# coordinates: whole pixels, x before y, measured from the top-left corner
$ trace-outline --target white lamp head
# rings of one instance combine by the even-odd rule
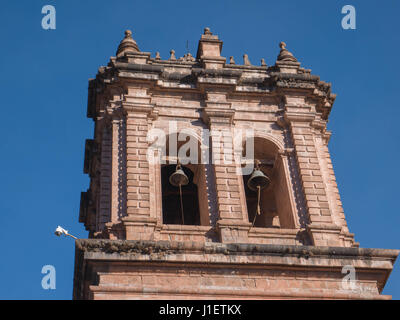
[[[61,236],[62,234],[67,235],[68,233],[68,231],[64,229],[60,226],[58,226],[55,231],[55,235],[57,236]]]

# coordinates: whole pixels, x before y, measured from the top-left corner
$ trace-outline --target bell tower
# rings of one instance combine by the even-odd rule
[[[246,53],[243,57],[243,64],[236,64],[232,56],[228,61],[221,54],[223,42],[206,27],[199,43],[196,58],[189,53],[177,59],[173,49],[167,59],[140,50],[130,31],[126,31],[116,53],[105,67],[100,67],[95,79],[89,80],[87,116],[95,121],[94,139],[86,140],[84,170],[90,177],[90,186],[86,192],[82,192],[79,219],[89,232],[89,238],[76,240],[74,299],[236,299],[390,299],[381,293],[398,254],[397,250],[359,248],[347,226],[328,148],[330,133],[327,129],[328,117],[335,99],[330,85],[303,67],[281,41],[277,60],[269,67],[262,58],[260,65],[254,65]],[[350,281],[342,281],[349,269],[353,276]]]

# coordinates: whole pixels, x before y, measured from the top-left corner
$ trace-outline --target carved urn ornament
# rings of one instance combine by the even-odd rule
[[[293,54],[286,49],[286,43],[284,42],[280,42],[279,46],[281,49],[277,59],[277,61],[293,62],[297,62],[297,60],[293,55]]]
[[[124,38],[119,45],[117,51],[117,56],[122,56],[124,53],[129,52],[135,53],[140,51],[136,42],[132,37],[132,31],[128,30],[125,31],[125,36]]]

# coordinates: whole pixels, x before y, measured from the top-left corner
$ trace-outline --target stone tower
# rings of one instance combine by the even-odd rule
[[[82,193],[79,219],[89,232],[89,239],[77,240],[74,281],[74,299],[202,299],[296,299],[391,298],[380,294],[390,274],[398,250],[361,249],[348,229],[342,207],[328,148],[330,133],[326,127],[335,96],[330,85],[304,69],[282,41],[275,65],[267,66],[263,58],[257,67],[245,53],[242,66],[221,56],[222,41],[207,28],[199,41],[196,58],[189,53],[178,59],[172,49],[168,59],[162,60],[158,52],[153,59],[150,53],[141,51],[130,31],[126,31],[116,53],[89,83],[87,116],[95,121],[94,139],[86,140],[84,170],[90,177],[90,188]],[[251,190],[249,181],[257,168],[257,173],[268,179],[268,187]],[[179,188],[171,183],[170,177],[176,172],[178,162],[188,181]]]

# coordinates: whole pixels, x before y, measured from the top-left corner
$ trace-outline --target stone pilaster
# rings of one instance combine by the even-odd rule
[[[237,174],[240,172],[240,164],[235,162],[233,151],[232,121],[235,111],[227,109],[207,108],[204,111],[204,119],[209,125],[212,135],[212,160],[214,164],[217,198],[219,217],[217,223],[217,228],[220,236],[221,242],[237,242],[246,241],[248,236],[248,231],[251,225],[248,221],[243,209],[245,204],[244,196],[242,190],[243,189],[241,175]]]
[[[332,220],[335,225],[341,228],[340,233],[340,245],[347,247],[359,245],[354,242],[354,234],[350,233],[346,222],[337,184],[329,151],[328,146],[328,141],[330,136],[330,132],[322,132],[317,128],[315,131],[315,143],[321,169],[321,176],[324,182],[326,192],[326,196],[329,206],[329,211],[332,217]]]
[[[109,167],[108,177],[109,179],[109,189],[106,194],[109,198],[106,202],[109,206],[109,218],[107,223],[105,223],[105,228],[104,232],[105,236],[111,239],[120,239],[124,233],[121,227],[120,219],[126,215],[126,157],[125,153],[126,141],[126,118],[123,110],[119,107],[115,107],[107,110],[107,114],[106,118],[107,124],[107,131],[109,134],[109,139],[111,143],[110,147],[111,149],[110,162],[108,162],[108,157],[106,163]],[[108,151],[108,145],[106,149]]]
[[[151,239],[156,225],[156,217],[151,214],[150,201],[150,184],[149,165],[147,157],[148,144],[147,141],[147,133],[149,130],[149,122],[152,112],[152,107],[148,105],[142,105],[127,103],[123,103],[123,107],[127,114],[126,137],[127,177],[126,181],[127,187],[127,216],[122,219],[126,234],[126,239],[145,240]]]
[[[111,217],[110,215],[111,205],[111,173],[112,151],[112,139],[111,128],[109,124],[106,119],[102,119],[103,123],[101,135],[102,134],[100,150],[101,148],[100,159],[100,177],[99,182],[100,186],[99,191],[99,208],[98,213],[96,217],[96,233],[102,232],[106,223],[110,221]]]
[[[340,246],[339,235],[341,228],[334,223],[326,192],[326,184],[322,177],[321,164],[317,152],[317,147],[315,143],[315,137],[311,123],[315,118],[315,114],[305,105],[301,106],[288,104],[286,107],[285,118],[289,123],[294,148],[304,195],[306,209],[308,213],[309,222],[307,228],[314,245],[325,246]]]

